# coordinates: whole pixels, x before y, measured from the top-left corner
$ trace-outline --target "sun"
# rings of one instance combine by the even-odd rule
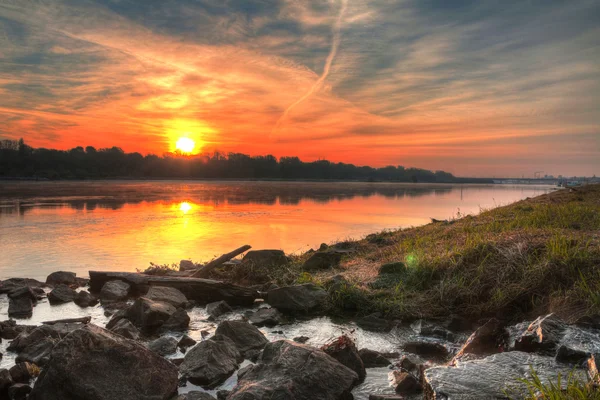
[[[195,141],[190,138],[186,137],[182,137],[177,140],[176,145],[176,149],[181,151],[182,152],[186,153],[190,153],[194,150],[195,146]]]

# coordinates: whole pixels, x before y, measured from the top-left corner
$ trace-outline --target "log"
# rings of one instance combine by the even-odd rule
[[[121,280],[131,285],[130,294],[134,296],[141,296],[147,293],[151,286],[163,286],[175,288],[179,290],[186,296],[188,300],[193,300],[203,304],[223,300],[232,305],[251,305],[259,296],[258,292],[252,289],[220,281],[215,280],[187,277],[155,276],[136,273],[102,271],[89,271],[90,279],[90,291],[95,292],[99,292],[104,284],[111,280]]]
[[[231,252],[224,254],[208,263],[200,269],[199,269],[191,275],[192,277],[199,278],[208,276],[214,269],[226,262],[252,248],[250,245],[245,245]]]
[[[49,321],[42,322],[43,325],[54,325],[60,323],[77,323],[88,324],[91,320],[91,316],[85,316],[87,317],[74,318]]]

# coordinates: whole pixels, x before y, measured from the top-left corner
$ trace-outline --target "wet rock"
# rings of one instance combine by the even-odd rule
[[[408,342],[404,344],[403,349],[408,352],[421,356],[425,358],[429,358],[441,361],[447,360],[450,354],[447,348],[443,345],[439,343],[434,342],[418,341]]]
[[[87,291],[83,290],[79,292],[75,296],[74,300],[75,304],[83,308],[94,306],[98,303],[98,299]]]
[[[8,396],[8,389],[13,383],[9,370],[5,369],[0,369],[0,398],[2,398]]]
[[[380,353],[376,351],[368,349],[359,349],[358,353],[363,362],[365,368],[369,368],[386,367],[392,363]]]
[[[594,355],[600,354],[600,336],[597,330],[593,329],[585,329],[575,326],[568,326],[560,342],[556,355],[556,360],[563,363],[573,364],[576,366],[580,366],[589,358]]]
[[[227,398],[231,392],[230,390],[221,390],[217,391],[217,399],[220,400],[226,400]]]
[[[282,250],[254,250],[247,252],[242,261],[244,264],[250,263],[259,266],[266,266],[277,267],[282,266],[289,263],[289,259]]]
[[[179,266],[179,271],[188,271],[197,269],[197,266],[190,260],[181,260]]]
[[[190,392],[176,396],[178,397],[175,398],[171,400],[216,400],[215,398],[206,392],[194,391],[190,391]]]
[[[266,338],[255,326],[243,321],[224,321],[219,324],[214,334],[226,336],[234,342],[239,352],[244,356],[251,350],[260,350],[269,342]]]
[[[176,310],[162,326],[161,329],[164,331],[183,331],[189,328],[190,318],[188,314],[184,309],[181,308]]]
[[[29,383],[32,378],[36,377],[39,373],[39,368],[33,364],[26,362],[17,363],[17,364],[10,368],[9,372],[13,382],[20,383]]]
[[[342,253],[333,251],[327,251],[325,252],[317,252],[312,255],[303,265],[303,270],[308,271],[317,271],[329,269],[338,266],[340,262],[342,257]]]
[[[24,278],[10,278],[0,282],[0,294],[8,294],[13,291],[22,287],[41,288],[45,284],[34,279]]]
[[[44,366],[48,362],[51,353],[54,347],[58,343],[58,339],[47,337],[37,342],[31,344],[21,351],[19,353],[15,360],[18,362],[28,362],[33,363],[37,365]]]
[[[177,351],[177,347],[178,341],[174,337],[168,336],[163,336],[153,341],[148,344],[148,348],[152,351],[162,356],[166,356],[174,353]]]
[[[186,348],[194,346],[197,342],[194,339],[187,335],[183,335],[181,339],[178,342],[177,346],[181,349],[186,349]]]
[[[140,337],[140,332],[136,326],[132,324],[129,320],[123,318],[118,320],[115,324],[111,326],[109,330],[124,337],[128,339],[134,340],[138,340]]]
[[[523,398],[527,390],[521,379],[531,379],[531,368],[533,368],[545,385],[550,380],[556,382],[559,373],[564,377],[573,371],[575,379],[586,379],[584,370],[572,370],[571,367],[559,364],[551,357],[517,351],[513,351],[492,355],[480,360],[474,360],[459,363],[457,367],[433,367],[424,371],[425,399],[452,398],[464,400],[471,400],[505,398],[507,386],[511,386],[511,398]],[[563,385],[568,381],[563,379]]]
[[[46,284],[51,285],[57,285],[61,284],[68,285],[76,285],[77,283],[76,278],[76,274],[72,272],[62,271],[54,272],[47,276],[46,280]]]
[[[398,367],[401,371],[408,372],[410,372],[414,374],[418,373],[420,369],[420,365],[407,356],[403,356],[401,360],[394,366]]]
[[[29,296],[24,296],[16,298],[9,298],[8,316],[11,318],[28,318],[32,316],[34,304]]]
[[[71,324],[60,323],[53,325],[43,325],[31,331],[24,331],[11,342],[8,347],[8,351],[13,351],[19,353],[15,360],[18,362],[28,362],[43,366],[47,362],[51,352],[54,347],[59,340],[67,335],[71,332],[83,326],[83,324]]]
[[[451,341],[454,339],[454,335],[448,330],[434,323],[420,319],[414,322],[410,325],[415,333],[421,336],[442,338]]]
[[[77,295],[76,291],[72,289],[68,286],[63,284],[58,284],[48,295],[48,299],[49,303],[53,305],[66,303],[74,301],[74,300]]]
[[[163,326],[177,310],[172,305],[165,303],[153,301],[143,297],[139,297],[125,312],[124,317],[128,319],[137,327],[146,332],[152,331]]]
[[[509,337],[509,333],[499,321],[495,319],[491,319],[473,333],[467,340],[456,355],[453,362],[462,358],[467,354],[472,354],[478,356],[485,356],[505,351]]]
[[[326,301],[327,293],[319,287],[311,283],[307,284],[283,287],[269,291],[267,295],[267,302],[272,306],[283,312],[312,312],[322,307]]]
[[[374,313],[357,320],[356,324],[363,329],[374,332],[388,332],[392,329],[392,325],[391,321],[382,318],[380,313]]]
[[[117,302],[126,300],[129,294],[130,286],[128,283],[118,280],[113,280],[105,283],[102,287],[100,293],[100,299],[103,303]]]
[[[249,319],[252,324],[261,327],[265,326],[272,327],[280,324],[283,317],[281,313],[277,309],[273,308],[262,308],[252,314]]]
[[[80,287],[85,287],[89,285],[89,281],[90,281],[88,278],[76,277],[75,280],[76,285]]]
[[[590,355],[590,354],[584,351],[567,347],[568,346],[561,345],[558,349],[556,356],[556,361],[563,363],[579,365],[586,363]]]
[[[29,325],[19,325],[13,320],[8,320],[0,322],[0,339],[6,339],[11,340],[16,338],[20,334],[23,332],[30,332],[38,327],[37,326]]]
[[[227,302],[223,301],[219,301],[207,304],[206,308],[206,312],[213,318],[217,318],[225,314],[233,311],[233,309],[229,306]]]
[[[153,301],[161,302],[170,304],[177,308],[184,307],[188,301],[186,297],[182,292],[175,288],[169,287],[151,286],[145,297]]]
[[[22,297],[26,297],[30,298],[35,305],[41,296],[36,292],[39,288],[34,288],[26,286],[22,286],[11,291],[8,295],[8,299],[14,299]],[[43,289],[42,290],[43,293]]]
[[[188,351],[180,368],[181,374],[192,383],[210,388],[216,387],[223,382],[237,369],[239,364],[243,359],[234,342],[230,338],[218,334],[210,339],[201,342]]]
[[[554,354],[567,329],[567,325],[552,313],[543,317],[540,317],[531,323],[527,329],[520,337],[516,339],[515,346],[515,350],[529,352],[540,352],[548,354]]]
[[[396,393],[406,395],[422,392],[422,387],[418,380],[415,376],[408,372],[394,370],[389,373],[392,386],[395,388]]]
[[[369,400],[401,400],[405,399],[404,397],[397,395],[374,394],[373,394],[369,395]]]
[[[299,343],[303,344],[307,342],[310,338],[306,336],[301,336],[293,338],[293,341]]]
[[[355,372],[358,376],[358,383],[364,381],[366,374],[365,366],[353,341],[348,336],[344,335],[321,348],[324,352]]]
[[[176,366],[137,343],[94,325],[89,324],[64,337],[53,350],[51,359],[38,378],[28,400],[62,400],[66,399],[111,400],[117,399],[140,400],[152,399],[167,400],[177,393],[178,373]]]
[[[8,398],[11,400],[25,400],[32,390],[32,389],[28,384],[18,383],[17,383],[8,388]]]
[[[128,310],[124,309],[118,311],[112,315],[112,317],[106,325],[105,329],[112,330],[115,325],[122,319],[126,319],[127,311]]]
[[[345,399],[351,398],[350,392],[358,379],[357,374],[320,350],[290,341],[280,340],[266,345],[259,364],[251,366],[242,374],[238,374],[238,383],[229,396],[227,400],[241,400],[245,399],[262,400],[278,399],[315,400],[322,400]]]
[[[395,262],[391,263],[383,264],[379,269],[378,275],[396,274],[400,274],[405,272],[406,271],[406,267],[404,263],[400,262]]]

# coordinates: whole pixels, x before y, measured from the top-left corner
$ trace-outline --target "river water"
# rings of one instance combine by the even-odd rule
[[[205,261],[248,243],[256,249],[281,249],[288,253],[299,253],[326,243],[361,238],[368,234],[385,229],[394,229],[427,224],[431,218],[448,219],[545,193],[555,189],[549,186],[408,184],[386,183],[229,182],[175,181],[96,181],[92,182],[0,182],[0,279],[17,276],[44,279],[51,272],[58,270],[71,270],[84,277],[89,269],[133,271],[146,268],[150,262],[161,264],[178,262],[182,259]]]

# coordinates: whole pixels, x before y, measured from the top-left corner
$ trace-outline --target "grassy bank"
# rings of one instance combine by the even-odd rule
[[[339,268],[312,274],[302,271],[302,264],[309,255],[295,257],[290,267],[274,269],[240,267],[221,276],[246,284],[272,281],[282,284],[313,282],[328,287],[332,276],[342,274],[348,282],[330,293],[333,313],[366,314],[378,311],[390,318],[432,318],[456,314],[473,319],[489,316],[515,320],[551,311],[570,321],[600,311],[600,185],[591,185],[573,190],[566,189],[483,212],[477,216],[462,216],[450,221],[435,222],[421,227],[378,233],[359,241],[342,243],[335,246],[353,251],[343,258]],[[396,273],[380,274],[380,266],[391,263],[399,263],[391,267]]]

